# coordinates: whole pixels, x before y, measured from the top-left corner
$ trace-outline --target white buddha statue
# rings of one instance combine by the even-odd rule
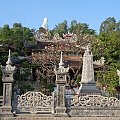
[[[47,30],[48,30],[48,18],[44,18],[44,20],[42,24],[42,27]]]

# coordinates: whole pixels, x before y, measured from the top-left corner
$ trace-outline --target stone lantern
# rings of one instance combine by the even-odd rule
[[[12,66],[11,57],[10,51],[9,49],[8,61],[7,59],[6,66],[2,66],[1,64],[1,66],[3,77],[2,76],[3,88],[3,101],[2,112],[5,114],[10,114],[8,115],[12,114],[11,110],[12,112],[12,83],[14,82],[13,75],[15,70],[15,66]]]
[[[55,111],[56,111],[55,115],[58,116],[67,116],[65,104],[65,86],[67,82],[67,78],[66,80],[69,69],[69,67],[65,68],[64,65],[62,56],[62,52],[61,51],[60,63],[59,64],[59,68],[55,68],[54,71],[56,76],[56,80],[57,88],[56,93],[57,101]]]

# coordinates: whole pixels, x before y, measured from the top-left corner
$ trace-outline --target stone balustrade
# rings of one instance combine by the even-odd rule
[[[12,86],[14,81],[13,76],[14,71],[15,67],[12,67],[10,59],[10,50],[8,59],[6,67],[8,64],[10,68],[14,68],[12,69],[4,69],[3,67],[3,96],[0,96],[0,108],[0,120],[62,120],[60,119],[69,120],[120,120],[120,97],[118,98],[115,96],[110,97],[105,95],[97,94],[97,89],[94,83],[94,75],[92,55],[89,50],[90,49],[87,49],[85,55],[86,59],[84,59],[84,62],[89,66],[83,66],[84,70],[83,69],[84,74],[82,76],[82,82],[83,86],[77,91],[81,90],[80,93],[83,92],[83,95],[78,93],[79,94],[74,94],[71,96],[68,91],[68,96],[66,96],[66,86],[67,80],[66,78],[68,74],[69,68],[69,67],[65,68],[63,62],[62,51],[60,60],[59,67],[54,69],[54,70],[56,77],[56,91],[54,91],[52,96],[47,96],[40,92],[29,91],[22,95],[13,95],[17,98],[12,101],[13,97]],[[93,93],[91,95],[87,93],[89,90],[89,92]],[[84,95],[84,91],[88,91],[85,94]],[[89,71],[86,71],[87,68],[89,68]],[[86,87],[86,84],[86,80],[88,83]],[[89,60],[91,61],[89,64]]]

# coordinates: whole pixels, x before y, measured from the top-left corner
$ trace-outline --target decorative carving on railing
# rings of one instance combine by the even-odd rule
[[[54,100],[53,96],[49,96],[45,95],[40,92],[27,92],[27,93],[20,95],[18,95],[17,102],[17,111],[22,112],[38,113],[42,112],[43,113],[53,113],[53,106],[54,108],[53,102],[53,98]]]
[[[94,107],[120,107],[120,101],[115,97],[106,97],[99,95],[90,95],[82,96],[78,97],[77,95],[75,96],[74,96],[71,102],[71,105],[74,106],[79,106]]]

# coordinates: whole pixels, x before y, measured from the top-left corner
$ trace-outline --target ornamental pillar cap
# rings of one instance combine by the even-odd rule
[[[6,61],[6,66],[2,66],[1,64],[1,66],[3,73],[3,74],[12,73],[15,71],[15,66],[12,66],[11,56],[11,52],[9,48],[9,53],[7,63]]]
[[[61,55],[60,59],[59,68],[63,67],[64,66],[63,59],[63,52],[61,50]]]
[[[11,52],[9,48],[9,53],[7,62],[6,63],[7,65],[11,65],[12,64],[11,57]]]

